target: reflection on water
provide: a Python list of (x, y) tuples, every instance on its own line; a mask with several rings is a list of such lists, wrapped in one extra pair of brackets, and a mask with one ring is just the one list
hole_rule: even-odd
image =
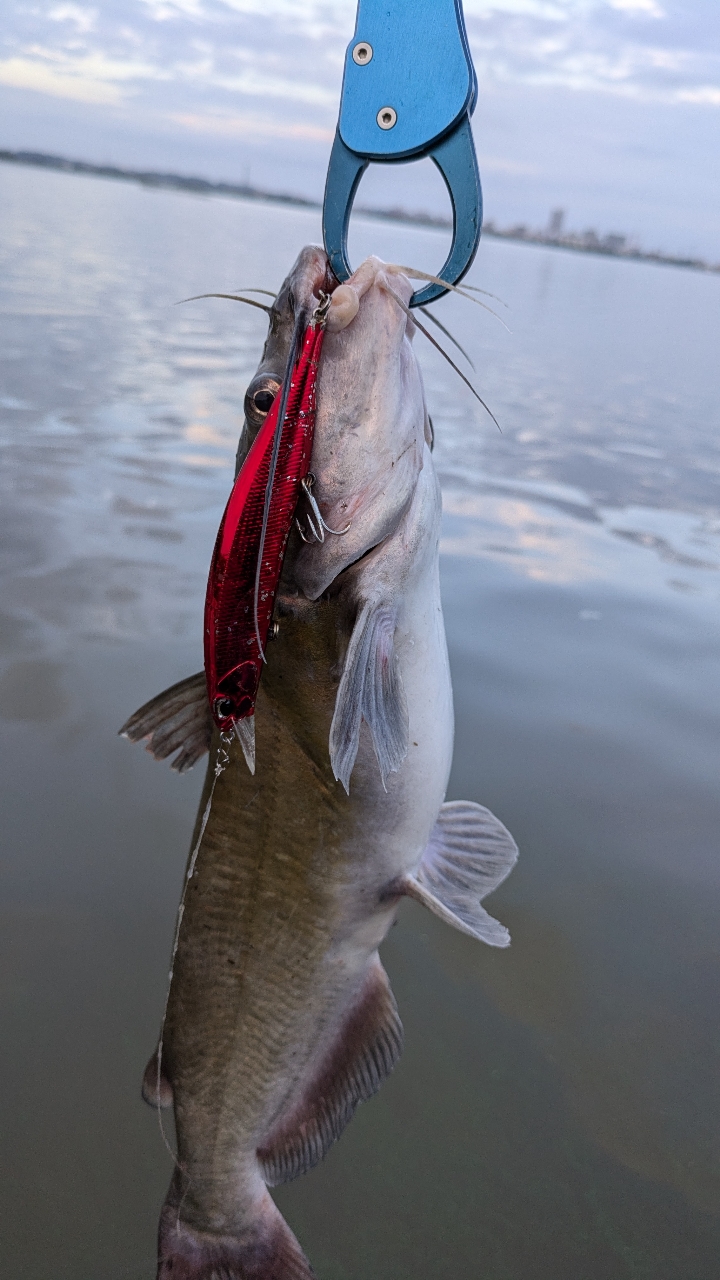
[[(479, 477), (472, 493), (448, 489), (444, 491), (445, 533), (442, 549), (446, 555), (479, 557), (505, 563), (508, 569), (533, 580), (568, 585), (594, 581), (611, 584), (645, 596), (662, 596), (665, 588), (720, 599), (720, 546), (718, 522), (712, 517), (637, 507), (603, 509), (586, 504), (581, 493), (558, 486), (536, 485)], [(503, 529), (503, 542), (495, 541), (498, 529)], [(631, 546), (618, 548), (617, 537)], [(649, 550), (656, 554), (652, 560), (645, 554)]]
[[(429, 346), (422, 356), (445, 497), (443, 584), (457, 711), (457, 740), (450, 794), (489, 803), (519, 838), (522, 860), (492, 906), (514, 935), (509, 952), (485, 951), (408, 903), (384, 950), (407, 1030), (407, 1050), (399, 1070), (316, 1172), (278, 1193), (322, 1280), (479, 1276), (492, 1280), (715, 1280), (719, 1245), (717, 1020), (720, 791), (720, 532), (718, 415), (716, 402), (717, 280), (678, 271), (484, 242), (472, 280), (505, 300), (510, 330), (459, 298), (443, 301), (440, 313), (475, 360), (478, 385), (502, 424), (502, 435)], [(209, 289), (278, 285), (299, 246), (320, 234), (315, 215), (0, 167), (0, 428), (3, 452), (0, 714), (5, 805), (0, 985), (6, 1048), (3, 1085), (3, 1273), (29, 1280), (148, 1278), (169, 1164), (151, 1113), (138, 1102), (140, 1076), (158, 1027), (173, 919), (201, 775), (180, 779), (115, 737), (116, 726), (145, 698), (200, 666), (202, 596), (211, 547), (231, 479), (242, 397), (263, 343), (263, 317), (230, 302), (173, 303)], [(434, 233), (358, 222), (353, 249), (436, 269), (442, 248)]]

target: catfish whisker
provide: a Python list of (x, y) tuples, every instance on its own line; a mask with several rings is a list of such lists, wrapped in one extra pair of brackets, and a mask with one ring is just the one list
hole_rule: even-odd
[(433, 313), (429, 310), (427, 306), (420, 306), (418, 309), (444, 333), (462, 354), (466, 359), (474, 371), (476, 367), (468, 354), (452, 334)]
[(453, 291), (480, 306), (491, 314), (510, 332), (503, 319), (491, 308), (467, 292), (465, 287), (454, 285), (447, 281), (435, 276), (417, 269), (396, 264), (385, 264), (391, 268), (406, 275), (410, 278), (424, 280), (440, 285), (445, 289)]
[(277, 293), (263, 288), (254, 287), (238, 286), (235, 291), (236, 293), (247, 292), (252, 292), (261, 293), (274, 299), (277, 297)]
[(196, 295), (179, 301), (173, 305), (180, 305), (186, 302), (208, 298), (220, 298), (244, 302), (265, 312), (270, 315), (271, 308), (260, 302), (236, 294), (222, 293), (205, 293), (200, 295)]
[(508, 309), (510, 305), (498, 296), (477, 286), (475, 286), (468, 284), (463, 284), (463, 289), (479, 293), (492, 298)]
[(503, 432), (495, 416), (469, 380), (458, 367), (449, 355), (426, 328), (413, 314), (410, 309), (400, 297), (387, 285), (383, 285), (402, 309), (413, 321), (416, 326), (428, 339), (444, 357), (467, 386), (495, 423), (501, 433)]

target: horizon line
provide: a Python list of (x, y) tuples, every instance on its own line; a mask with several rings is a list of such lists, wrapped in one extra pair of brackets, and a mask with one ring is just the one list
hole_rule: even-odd
[[(185, 191), (202, 195), (215, 195), (309, 209), (322, 209), (322, 202), (295, 194), (270, 191), (244, 183), (214, 182), (208, 179), (155, 170), (137, 170), (109, 164), (98, 164), (35, 151), (0, 149), (0, 161), (63, 172), (135, 182), (143, 186)], [(720, 273), (720, 263), (712, 264), (703, 259), (663, 253), (659, 250), (647, 251), (627, 244), (624, 236), (607, 236), (602, 240), (594, 232), (556, 234), (519, 225), (506, 229), (497, 227), (492, 219), (483, 225), (483, 233), (488, 237), (635, 261), (642, 261), (712, 273)], [(424, 212), (412, 212), (399, 207), (386, 209), (355, 205), (353, 212), (360, 216), (439, 230), (453, 229), (453, 222), (449, 218)]]

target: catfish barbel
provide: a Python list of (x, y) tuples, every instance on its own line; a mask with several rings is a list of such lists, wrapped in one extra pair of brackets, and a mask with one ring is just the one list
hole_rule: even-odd
[(412, 340), (415, 324), (406, 309), (413, 287), (401, 270), (369, 258), (344, 285), (337, 287), (322, 249), (306, 247), (270, 308), (270, 329), (258, 370), (248, 389), (238, 462), (240, 466), (280, 390), (299, 323), (310, 318), (322, 294), (332, 294), (317, 381), (312, 477), (300, 495), (275, 603), (278, 635), (269, 646), (255, 705), (254, 740), (223, 738), (225, 768), (215, 771), (218, 731), (213, 728), (203, 674), (181, 682), (138, 711), (121, 731), (162, 759), (178, 750), (174, 768), (186, 769), (210, 747), (210, 762), (193, 841), (192, 875), (186, 881), (160, 1046), (145, 1070), (144, 1097), (153, 1105), (174, 1106), (178, 1159), (160, 1221), (158, 1279), (171, 1280), (309, 1280), (313, 1270), (267, 1190), (312, 1168), (339, 1136), (359, 1103), (370, 1098), (400, 1059), (403, 1026), (378, 951), (404, 896), (411, 896), (461, 931), (497, 947), (509, 944), (507, 932), (480, 903), (509, 874), (518, 852), (510, 834), (488, 810), (471, 802), (444, 803), (453, 749), (452, 694), (439, 588), (440, 491), (431, 456), (432, 432)]

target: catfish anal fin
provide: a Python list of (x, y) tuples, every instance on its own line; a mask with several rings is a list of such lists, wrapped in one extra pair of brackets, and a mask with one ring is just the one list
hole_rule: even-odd
[(394, 1068), (402, 1053), (403, 1031), (396, 1004), (384, 969), (377, 957), (371, 968), (359, 999), (341, 1028), (336, 1041), (308, 1087), (300, 1104), (288, 1116), (282, 1116), (257, 1153), (265, 1181), (271, 1186), (291, 1180), (310, 1169), (321, 1160), (352, 1117), (358, 1104), (371, 1098)]
[(421, 902), (442, 919), (463, 932), (492, 946), (505, 947), (511, 942), (506, 928), (487, 913), (481, 904), (482, 900), (500, 885), (509, 874), (518, 858), (517, 844), (503, 824), (487, 809), (473, 802), (455, 801), (443, 805), (422, 860), (416, 872), (402, 881), (401, 892)]
[(369, 724), (384, 786), (388, 774), (398, 770), (407, 754), (409, 741), (409, 728), (407, 704), (394, 643), (396, 620), (394, 612), (387, 604), (366, 603), (359, 614), (353, 630), (337, 695), (330, 735), (330, 755), (334, 775), (349, 794), (349, 782), (358, 752), (361, 718)]
[(181, 773), (187, 771), (209, 750), (212, 736), (212, 715), (210, 709), (204, 672), (200, 672), (175, 684), (145, 704), (128, 719), (118, 732), (133, 742), (147, 739), (146, 748), (158, 761), (178, 752), (170, 767)]

